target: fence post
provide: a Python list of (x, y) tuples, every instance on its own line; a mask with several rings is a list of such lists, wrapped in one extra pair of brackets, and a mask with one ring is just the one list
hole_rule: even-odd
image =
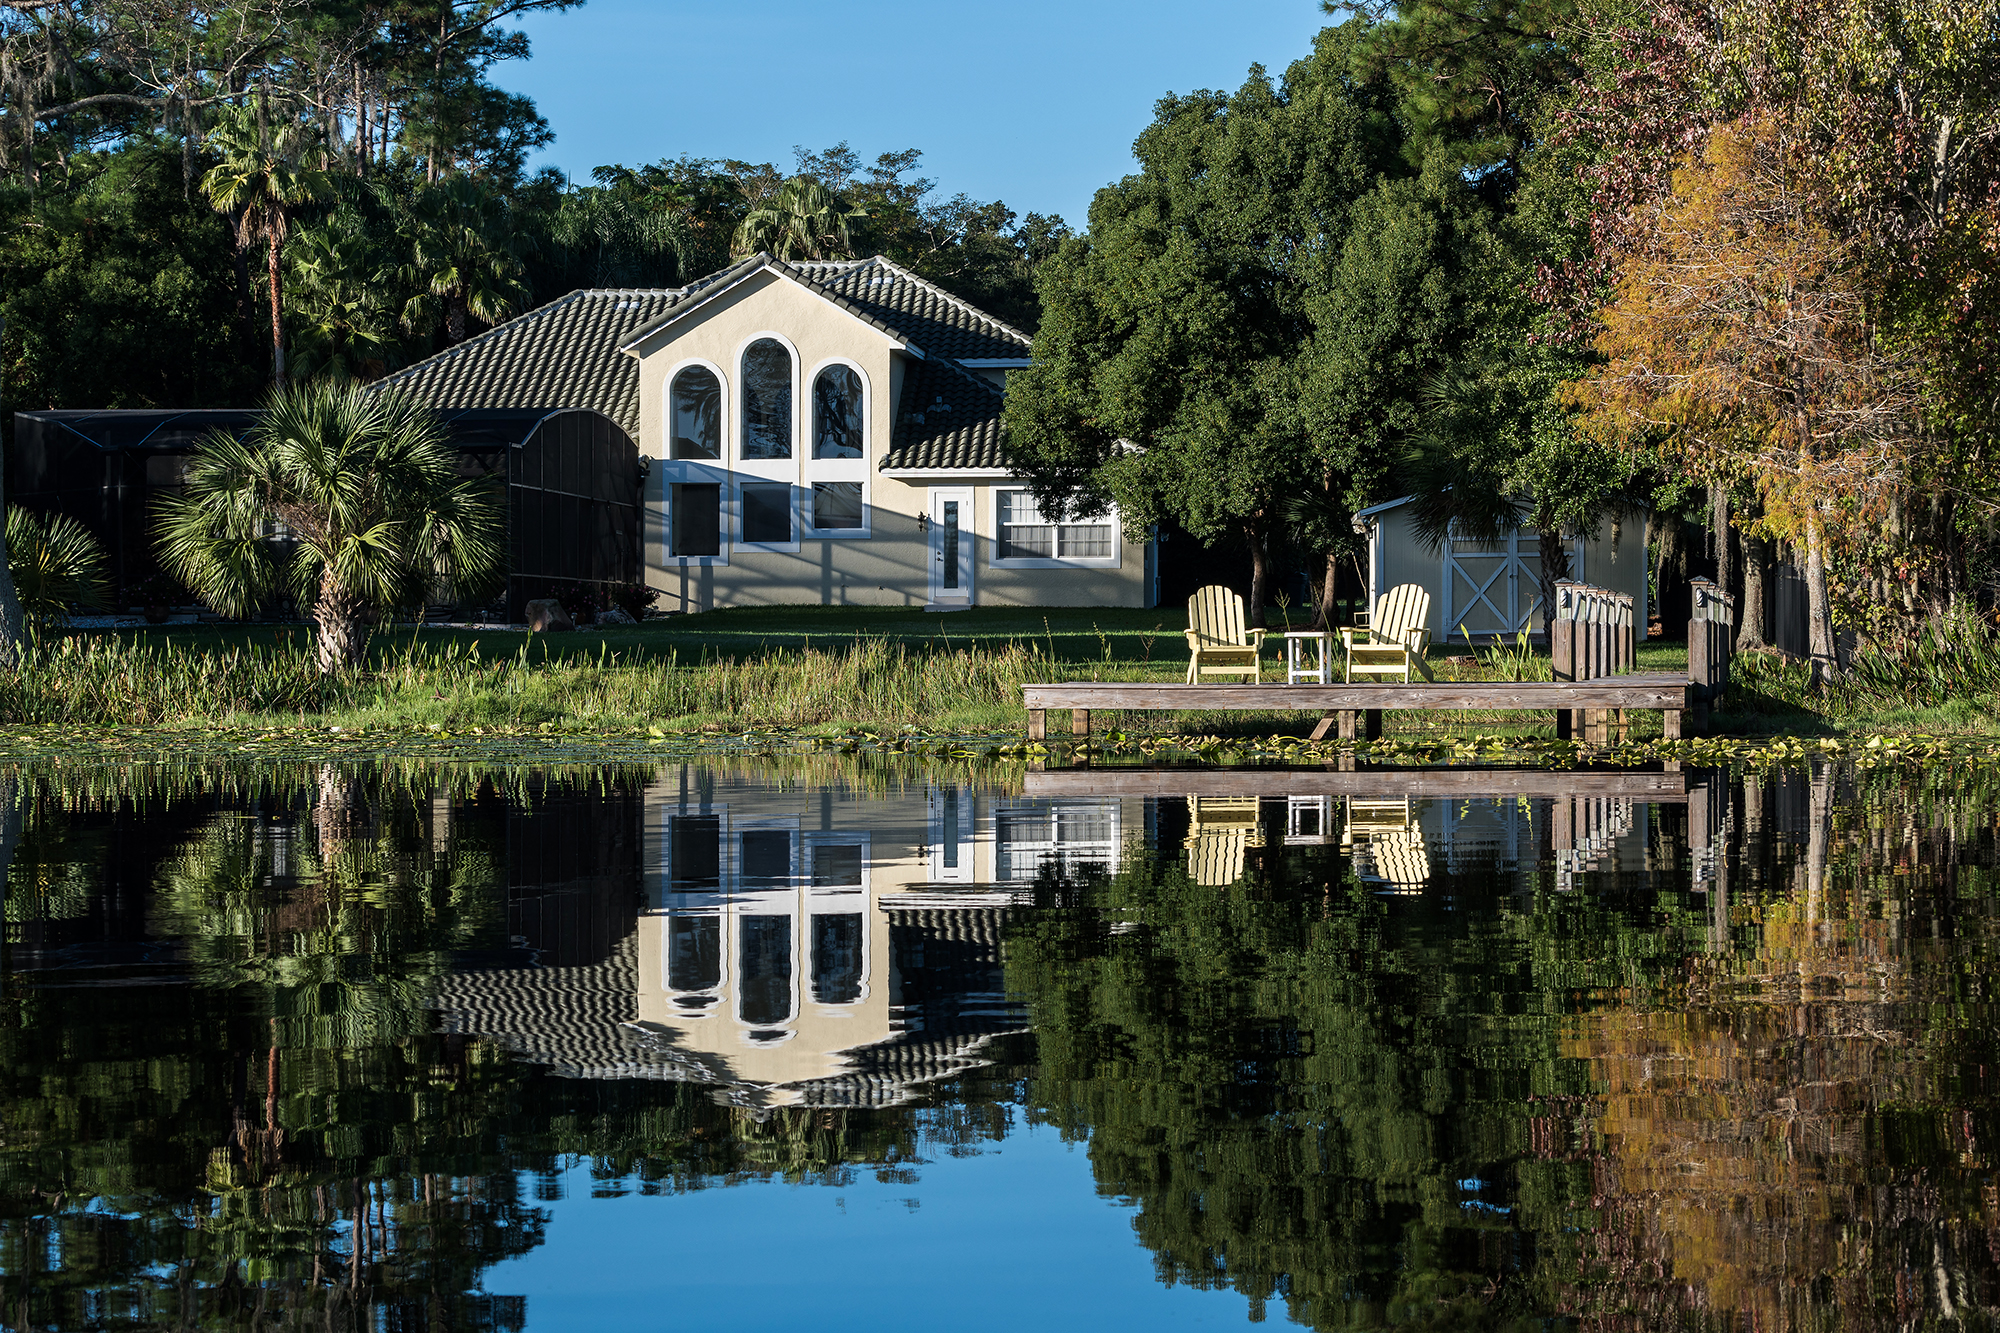
[[(1555, 583), (1555, 609), (1550, 621), (1550, 639), (1553, 679), (1557, 681), (1572, 681), (1576, 680), (1575, 657), (1577, 634), (1576, 618), (1580, 593), (1579, 586), (1566, 580)], [(1556, 734), (1558, 739), (1570, 739), (1574, 733), (1572, 709), (1556, 709)]]
[(1709, 580), (1698, 578), (1692, 581), (1692, 618), (1688, 628), (1690, 720), (1696, 732), (1706, 730), (1710, 723), (1711, 705), (1725, 694), (1729, 683), (1731, 654), (1733, 650), (1733, 600)]

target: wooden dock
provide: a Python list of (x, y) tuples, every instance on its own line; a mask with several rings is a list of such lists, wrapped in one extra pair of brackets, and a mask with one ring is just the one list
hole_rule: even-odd
[(1032, 683), (1023, 687), (1031, 740), (1047, 740), (1047, 713), (1069, 710), (1076, 738), (1089, 736), (1092, 711), (1308, 711), (1322, 714), (1312, 739), (1321, 739), (1336, 727), (1342, 739), (1374, 739), (1380, 735), (1382, 712), (1400, 710), (1448, 711), (1466, 709), (1502, 711), (1554, 710), (1559, 714), (1582, 714), (1587, 731), (1607, 727), (1610, 714), (1632, 709), (1661, 711), (1665, 738), (1676, 739), (1682, 735), (1682, 715), (1689, 706), (1689, 679), (1669, 672), (1606, 676), (1581, 681), (1356, 683), (1348, 684), (1190, 684), (1097, 682)]
[(1686, 773), (1640, 770), (1595, 771), (1466, 767), (1382, 768), (1350, 770), (1289, 768), (1246, 768), (1232, 769), (1080, 767), (1026, 772), (1023, 795), (1034, 797), (1127, 796), (1260, 797), (1349, 797), (1358, 799), (1515, 797), (1538, 798), (1605, 798), (1676, 804), (1689, 801), (1689, 787)]

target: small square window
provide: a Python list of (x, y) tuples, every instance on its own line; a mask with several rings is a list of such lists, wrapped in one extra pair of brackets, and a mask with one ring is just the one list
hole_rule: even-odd
[(743, 485), (742, 490), (742, 539), (745, 543), (766, 544), (783, 544), (793, 541), (790, 485)]
[(861, 482), (821, 482), (813, 485), (813, 527), (818, 530), (850, 530), (865, 527)]
[(812, 883), (814, 887), (859, 887), (863, 882), (863, 847), (859, 844), (821, 844), (813, 848), (812, 871)]
[(760, 881), (789, 881), (792, 872), (791, 853), (791, 834), (783, 829), (746, 831), (741, 836), (741, 871), (744, 879)]

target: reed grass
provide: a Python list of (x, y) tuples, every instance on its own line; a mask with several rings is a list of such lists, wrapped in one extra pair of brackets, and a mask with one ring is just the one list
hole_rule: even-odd
[(1012, 643), (995, 648), (926, 651), (867, 637), (833, 648), (777, 649), (755, 658), (685, 656), (677, 651), (628, 660), (606, 648), (596, 659), (531, 660), (527, 649), (503, 656), (484, 656), (475, 644), (413, 645), (384, 658), (372, 671), (323, 678), (302, 645), (252, 646), (213, 651), (74, 634), (35, 644), (18, 672), (0, 674), (0, 723), (114, 726), (271, 725), (301, 722), (430, 725), (465, 731), (476, 727), (690, 725), (813, 727), (831, 724), (934, 727), (954, 723), (1018, 724), (1022, 683), (1052, 678), (1049, 654), (1040, 645)]

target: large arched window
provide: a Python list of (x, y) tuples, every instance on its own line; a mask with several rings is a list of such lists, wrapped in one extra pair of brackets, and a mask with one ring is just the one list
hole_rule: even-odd
[(813, 389), (813, 457), (817, 459), (857, 459), (863, 457), (862, 383), (859, 374), (848, 366), (836, 364), (825, 367), (816, 377)]
[(764, 338), (751, 343), (742, 355), (743, 411), (741, 458), (748, 460), (779, 460), (791, 458), (793, 427), (792, 364), (788, 349), (774, 339)]
[(673, 379), (670, 395), (670, 415), (671, 457), (675, 459), (712, 459), (719, 458), (722, 398), (719, 380), (711, 370), (697, 365), (684, 368)]

